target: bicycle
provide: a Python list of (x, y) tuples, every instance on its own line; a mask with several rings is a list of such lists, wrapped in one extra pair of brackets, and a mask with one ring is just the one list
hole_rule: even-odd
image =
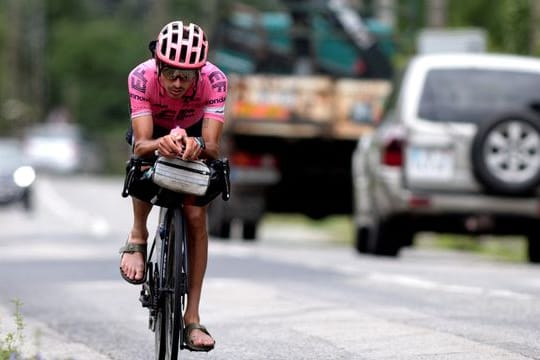
[[(177, 360), (179, 350), (184, 349), (184, 326), (183, 313), (189, 286), (188, 281), (189, 276), (188, 259), (187, 232), (183, 212), (183, 202), (185, 195), (162, 188), (152, 183), (150, 179), (150, 170), (142, 171), (144, 166), (152, 166), (154, 162), (138, 159), (131, 159), (128, 163), (128, 171), (122, 196), (133, 195), (137, 190), (129, 192), (130, 186), (137, 179), (145, 186), (152, 189), (146, 193), (155, 194), (149, 201), (160, 207), (158, 221), (158, 226), (147, 259), (146, 279), (142, 286), (139, 299), (143, 307), (148, 308), (149, 312), (149, 329), (155, 333), (155, 359), (160, 360)], [(210, 184), (208, 191), (213, 191), (201, 202), (208, 202), (221, 193), (224, 201), (230, 198), (229, 166), (227, 159), (215, 160), (211, 164), (215, 173), (221, 173), (223, 182), (222, 184), (217, 180)]]

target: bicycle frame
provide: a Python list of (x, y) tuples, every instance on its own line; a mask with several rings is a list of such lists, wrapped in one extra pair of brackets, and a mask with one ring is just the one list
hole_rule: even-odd
[[(142, 287), (139, 299), (144, 307), (149, 308), (149, 329), (155, 333), (155, 358), (159, 360), (177, 360), (179, 351), (185, 347), (184, 340), (184, 327), (183, 312), (189, 285), (187, 233), (183, 213), (183, 201), (185, 195), (162, 188), (151, 181), (151, 172), (141, 169), (145, 166), (151, 167), (154, 163), (144, 159), (132, 157), (127, 165), (122, 197), (143, 195), (142, 200), (160, 206), (159, 223), (147, 260), (147, 269), (146, 280)], [(211, 174), (208, 198), (203, 198), (202, 207), (221, 193), (222, 200), (228, 200), (230, 196), (229, 165), (228, 159), (218, 160), (211, 166), (214, 176), (214, 181)], [(142, 187), (152, 186), (152, 192), (137, 193)]]
[(183, 316), (186, 295), (188, 291), (188, 262), (187, 237), (182, 205), (172, 207), (160, 207), (158, 226), (147, 261), (147, 280), (143, 285), (141, 292), (140, 300), (143, 306), (149, 308), (149, 329), (155, 333), (155, 358), (161, 360), (176, 360), (179, 350), (183, 348), (183, 331), (184, 327)]

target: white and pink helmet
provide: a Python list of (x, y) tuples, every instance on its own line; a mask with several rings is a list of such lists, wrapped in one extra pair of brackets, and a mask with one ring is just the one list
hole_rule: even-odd
[(197, 69), (203, 67), (207, 60), (208, 44), (206, 36), (202, 28), (195, 24), (184, 25), (182, 21), (173, 21), (164, 26), (158, 36), (156, 50), (156, 55), (159, 61), (173, 67), (189, 69)]

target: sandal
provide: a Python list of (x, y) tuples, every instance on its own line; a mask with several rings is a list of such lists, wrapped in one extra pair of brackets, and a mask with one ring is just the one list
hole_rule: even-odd
[(212, 337), (208, 331), (205, 326), (197, 323), (187, 324), (184, 330), (184, 340), (185, 348), (191, 351), (207, 352), (213, 349), (215, 344), (207, 345), (194, 345), (190, 337), (192, 331), (197, 329), (201, 331), (211, 337)]
[(126, 242), (126, 244), (120, 248), (119, 253), (122, 254), (121, 259), (124, 253), (128, 253), (132, 254), (136, 252), (142, 253), (144, 262), (144, 275), (142, 279), (137, 280), (129, 278), (123, 271), (120, 265), (120, 271), (122, 278), (126, 281), (131, 284), (138, 285), (143, 284), (146, 280), (146, 275), (147, 269), (146, 262), (147, 244), (138, 244)]

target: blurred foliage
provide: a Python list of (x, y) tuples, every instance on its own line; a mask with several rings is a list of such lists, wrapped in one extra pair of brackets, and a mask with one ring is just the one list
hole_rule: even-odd
[[(19, 126), (43, 121), (50, 111), (58, 107), (67, 107), (74, 119), (91, 133), (98, 133), (110, 128), (126, 127), (128, 122), (127, 73), (137, 64), (150, 56), (147, 45), (165, 23), (177, 19), (196, 22), (210, 29), (220, 14), (215, 14), (214, 9), (225, 11), (233, 1), (219, 1), (125, 0), (81, 0), (76, 2), (68, 0), (5, 0), (0, 3), (0, 48), (2, 48), (0, 84), (0, 133), (16, 133)], [(25, 81), (38, 75), (33, 59), (38, 56), (44, 69), (41, 76), (42, 102), (36, 100), (36, 93), (25, 85)], [(28, 30), (41, 19), (43, 38), (38, 38)], [(43, 42), (43, 52), (28, 50), (37, 42)], [(269, 1), (245, 1), (255, 5), (269, 7)], [(9, 50), (15, 48), (16, 53)]]
[(528, 54), (531, 38), (530, 26), (531, 18), (531, 0), (500, 0), (496, 2), (490, 2), (478, 0), (470, 0), (468, 1), (449, 1), (448, 21), (448, 25), (452, 27), (465, 27), (470, 26), (485, 28), (489, 33), (489, 45), (491, 51), (520, 54)]
[[(73, 118), (91, 133), (116, 132), (128, 125), (127, 73), (138, 63), (148, 58), (147, 43), (154, 38), (162, 25), (174, 19), (197, 22), (205, 27), (211, 38), (215, 23), (235, 1), (231, 0), (183, 1), (161, 0), (1, 0), (0, 5), (0, 125), (0, 134), (17, 133), (21, 126), (43, 121), (51, 110), (60, 107), (69, 109)], [(487, 0), (448, 1), (448, 26), (479, 26), (488, 30), (490, 51), (526, 54), (531, 52), (531, 2), (527, 0), (500, 0), (495, 2)], [(426, 0), (396, 0), (397, 26), (395, 36), (400, 58), (405, 59), (413, 53), (416, 33), (425, 23)], [(242, 2), (267, 10), (282, 6), (278, 0), (246, 0)], [(539, 50), (532, 47), (534, 55)]]

